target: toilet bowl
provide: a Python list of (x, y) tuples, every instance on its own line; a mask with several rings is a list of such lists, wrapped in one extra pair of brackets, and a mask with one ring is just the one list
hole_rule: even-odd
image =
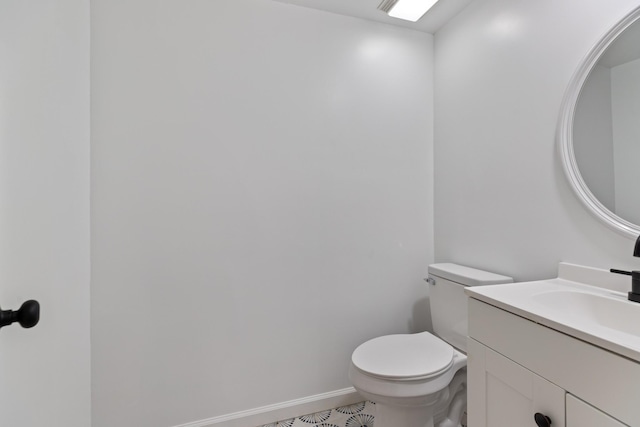
[(460, 427), (466, 410), (466, 365), (467, 303), (463, 287), (513, 282), (512, 278), (449, 263), (429, 265), (430, 303), (435, 335), (427, 332), (381, 336), (363, 343), (353, 352), (349, 372), (349, 379), (356, 390), (366, 399), (376, 403), (375, 426), (380, 427)]
[[(376, 426), (409, 426), (432, 427), (435, 414), (439, 412), (443, 420), (447, 414), (444, 410), (459, 391), (465, 392), (466, 382), (464, 376), (459, 374), (457, 382), (452, 380), (466, 366), (467, 356), (442, 340), (427, 332), (417, 334), (393, 335), (380, 337), (366, 342), (354, 351), (348, 376), (354, 387), (366, 399), (376, 403)], [(457, 414), (451, 414), (454, 419), (461, 420), (465, 407), (459, 405), (460, 409)]]

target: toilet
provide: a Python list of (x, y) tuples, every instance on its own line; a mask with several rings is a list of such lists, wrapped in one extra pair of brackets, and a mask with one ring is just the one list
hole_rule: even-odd
[(451, 263), (431, 264), (428, 269), (429, 297), (434, 334), (427, 332), (391, 335), (374, 338), (362, 344), (353, 352), (349, 373), (349, 380), (362, 397), (376, 404), (375, 427), (460, 427), (466, 408), (466, 379), (467, 299), (463, 287), (509, 283), (514, 282), (512, 278)]

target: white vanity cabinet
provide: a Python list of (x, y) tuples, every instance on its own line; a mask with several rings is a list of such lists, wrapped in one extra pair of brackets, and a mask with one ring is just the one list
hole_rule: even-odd
[(552, 427), (640, 427), (640, 363), (621, 356), (556, 330), (476, 299), (470, 293), (469, 306), (468, 374), (468, 426), (473, 427), (536, 427), (533, 414), (540, 413), (549, 417)]
[(622, 423), (568, 393), (563, 389), (546, 380), (538, 375), (474, 340), (470, 339), (468, 346), (469, 351), (468, 372), (469, 395), (475, 397), (468, 402), (469, 422), (470, 427), (496, 427), (535, 426), (534, 417), (537, 412), (549, 418), (552, 427), (626, 427)]

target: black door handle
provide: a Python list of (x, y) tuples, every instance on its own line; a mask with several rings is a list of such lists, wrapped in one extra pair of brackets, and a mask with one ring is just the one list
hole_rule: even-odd
[(540, 413), (536, 413), (534, 416), (534, 419), (538, 427), (550, 427), (552, 423), (550, 418)]
[(40, 312), (40, 306), (38, 302), (34, 300), (28, 300), (22, 304), (20, 308), (16, 311), (10, 310), (0, 310), (0, 328), (7, 326), (17, 321), (23, 328), (30, 328), (34, 326), (39, 322)]

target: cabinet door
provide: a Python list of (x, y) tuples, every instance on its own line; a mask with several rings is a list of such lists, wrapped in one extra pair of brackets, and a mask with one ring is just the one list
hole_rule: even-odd
[(468, 419), (470, 427), (535, 427), (534, 415), (540, 412), (551, 419), (553, 427), (565, 427), (565, 391), (516, 363), (472, 339), (468, 340)]
[(597, 409), (591, 406), (569, 394), (566, 394), (566, 427), (626, 427), (626, 425), (618, 421)]

